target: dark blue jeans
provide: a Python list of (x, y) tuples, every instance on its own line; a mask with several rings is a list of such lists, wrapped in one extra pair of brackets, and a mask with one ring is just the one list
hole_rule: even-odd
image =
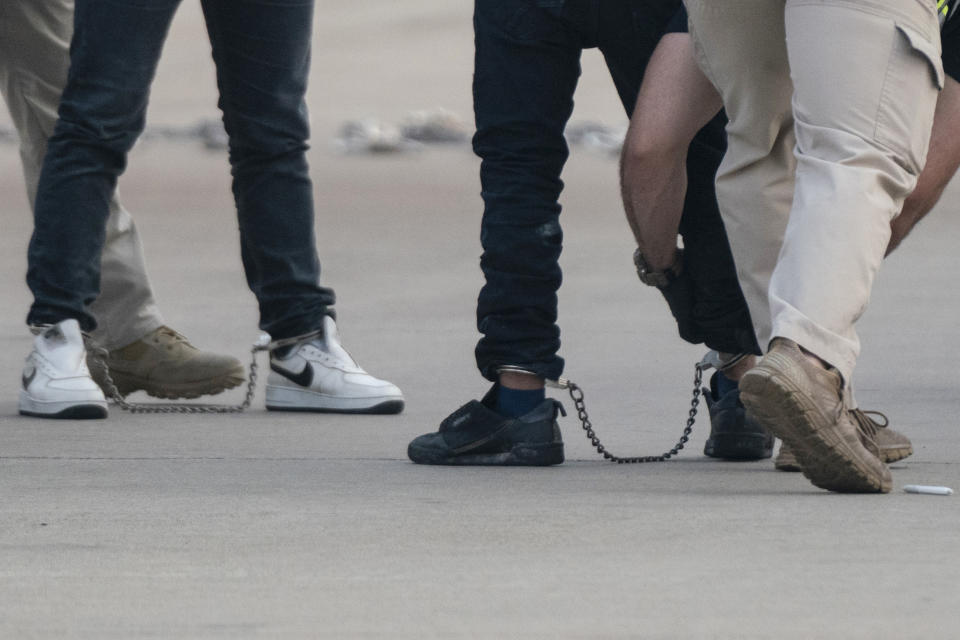
[[(601, 50), (627, 114), (631, 114), (648, 60), (680, 4), (679, 0), (476, 0), (474, 13), (475, 45), (474, 105), (477, 130), (473, 148), (481, 160), (481, 187), (485, 207), (481, 230), (482, 256), (480, 265), (487, 280), (478, 298), (477, 321), (482, 337), (476, 348), (477, 365), (484, 376), (494, 381), (498, 366), (519, 365), (550, 380), (562, 374), (556, 293), (562, 281), (558, 260), (562, 245), (558, 198), (562, 189), (561, 172), (569, 153), (563, 133), (573, 107), (573, 97), (580, 71), (581, 50), (593, 46)], [(686, 269), (696, 277), (684, 304), (671, 304), (683, 338), (729, 352), (753, 349), (755, 341), (715, 199), (713, 182), (725, 145), (722, 116), (702, 130), (690, 149), (688, 164), (689, 186), (681, 229), (684, 238)]]
[[(309, 69), (313, 0), (202, 0), (217, 76), (223, 120), (230, 140), (229, 153), (240, 234), (242, 259), (248, 283), (260, 305), (260, 327), (278, 339), (320, 329), (323, 315), (332, 314), (334, 291), (319, 286), (320, 268), (314, 240), (312, 188), (305, 156), (309, 131), (304, 97)], [(100, 258), (110, 197), (120, 174), (125, 170), (128, 152), (143, 129), (150, 88), (165, 39), (179, 0), (77, 0), (69, 77), (60, 106), (58, 122), (48, 147), (37, 193), (34, 233), (30, 244), (27, 280), (35, 298), (27, 320), (30, 324), (53, 323), (76, 317), (84, 330), (93, 330), (95, 321), (86, 308), (99, 293)]]

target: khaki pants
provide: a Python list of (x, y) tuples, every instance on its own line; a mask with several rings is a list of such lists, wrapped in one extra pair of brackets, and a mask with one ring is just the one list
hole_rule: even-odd
[(721, 94), (729, 116), (728, 151), (717, 175), (717, 193), (740, 279), (762, 348), (776, 335), (792, 339), (838, 368), (849, 382), (860, 348), (854, 325), (865, 308), (890, 236), (890, 221), (897, 215), (924, 164), (938, 91), (943, 86), (938, 23), (934, 0), (685, 0), (699, 63)]
[[(61, 91), (65, 85), (69, 61), (68, 51), (73, 23), (73, 0), (0, 0), (0, 88), (20, 137), (20, 150), (28, 195), (32, 209), (46, 148), (47, 138), (53, 133)], [(134, 342), (163, 324), (147, 275), (140, 240), (131, 216), (121, 205), (114, 194), (106, 231), (106, 241), (102, 256), (101, 293), (90, 309), (99, 324), (93, 337), (106, 348), (114, 348)]]

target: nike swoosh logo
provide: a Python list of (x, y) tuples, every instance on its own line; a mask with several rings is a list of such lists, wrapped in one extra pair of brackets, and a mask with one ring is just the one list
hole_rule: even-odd
[(308, 361), (301, 372), (296, 374), (271, 363), (271, 370), (299, 385), (304, 387), (308, 387), (312, 384), (314, 373), (311, 365)]
[(27, 390), (30, 384), (36, 376), (37, 371), (34, 367), (30, 373), (29, 377), (25, 374), (22, 375), (22, 382), (24, 390)]

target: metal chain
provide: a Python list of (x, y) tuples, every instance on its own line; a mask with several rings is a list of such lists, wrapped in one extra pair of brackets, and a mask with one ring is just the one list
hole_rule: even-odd
[(255, 346), (251, 352), (252, 356), (249, 370), (248, 383), (245, 396), (243, 402), (238, 405), (231, 405), (188, 403), (134, 403), (126, 401), (120, 393), (110, 375), (106, 360), (107, 350), (98, 347), (92, 350), (95, 365), (102, 368), (105, 395), (110, 401), (126, 411), (137, 414), (212, 414), (240, 413), (248, 409), (254, 397), (257, 378), (258, 366), (256, 355), (260, 349)]
[(87, 348), (91, 352), (95, 366), (102, 367), (104, 382), (104, 390), (107, 398), (122, 409), (131, 413), (146, 414), (150, 413), (163, 414), (221, 414), (240, 413), (249, 408), (255, 395), (258, 372), (257, 354), (262, 351), (267, 351), (297, 343), (320, 334), (319, 330), (310, 334), (275, 341), (271, 341), (269, 335), (264, 334), (252, 345), (247, 388), (244, 399), (239, 405), (204, 404), (200, 403), (133, 403), (126, 401), (111, 378), (107, 362), (108, 350), (88, 343)]
[(629, 464), (667, 461), (681, 450), (688, 441), (695, 421), (702, 392), (701, 388), (703, 373), (705, 367), (703, 362), (698, 362), (695, 366), (695, 375), (691, 403), (685, 427), (681, 436), (672, 449), (658, 456), (619, 457), (609, 452), (599, 439), (594, 430), (587, 413), (584, 401), (584, 391), (572, 381), (562, 380), (556, 386), (567, 389), (573, 401), (587, 438), (596, 449), (598, 453), (606, 459), (619, 464)]

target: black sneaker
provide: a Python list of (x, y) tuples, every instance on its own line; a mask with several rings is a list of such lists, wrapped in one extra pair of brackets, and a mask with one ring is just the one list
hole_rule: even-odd
[(449, 465), (547, 466), (564, 462), (563, 444), (556, 414), (566, 415), (561, 403), (547, 398), (530, 412), (518, 418), (507, 418), (491, 410), (498, 386), (494, 385), (481, 401), (472, 401), (464, 405), (443, 420), (437, 432), (420, 435), (408, 445), (408, 457), (417, 464)]
[(766, 459), (772, 456), (775, 438), (754, 421), (747, 418), (745, 408), (741, 402), (739, 390), (735, 388), (718, 398), (717, 385), (717, 372), (710, 379), (710, 390), (704, 393), (710, 416), (712, 430), (704, 448), (704, 454), (710, 457), (741, 461)]

